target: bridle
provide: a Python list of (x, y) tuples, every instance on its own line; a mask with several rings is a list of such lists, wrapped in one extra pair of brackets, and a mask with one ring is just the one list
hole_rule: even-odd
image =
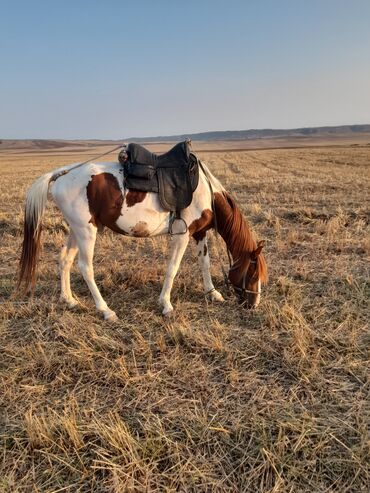
[[(242, 294), (247, 294), (245, 293), (251, 294), (261, 295), (261, 291), (260, 287), (257, 291), (250, 290), (245, 287), (246, 286), (247, 272), (246, 272), (243, 277), (242, 283), (242, 287), (234, 286), (233, 287), (236, 291)], [(256, 265), (258, 261), (254, 260), (250, 260), (250, 263)]]

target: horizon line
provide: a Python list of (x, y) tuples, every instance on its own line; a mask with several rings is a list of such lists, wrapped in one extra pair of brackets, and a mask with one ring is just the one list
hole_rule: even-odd
[(141, 140), (150, 139), (162, 139), (189, 136), (196, 136), (210, 134), (233, 133), (273, 131), (294, 131), (314, 129), (326, 129), (350, 127), (370, 127), (370, 123), (345, 123), (347, 124), (333, 125), (321, 125), (311, 126), (289, 127), (264, 127), (258, 128), (238, 129), (216, 130), (211, 130), (196, 132), (185, 132), (173, 134), (146, 136), (141, 137), (137, 136), (117, 138), (102, 138), (98, 137), (80, 138), (41, 137), (8, 138), (0, 137), (0, 141), (19, 140), (19, 141), (26, 140), (43, 140), (66, 141), (87, 141), (91, 140), (96, 141), (113, 141), (139, 139)]

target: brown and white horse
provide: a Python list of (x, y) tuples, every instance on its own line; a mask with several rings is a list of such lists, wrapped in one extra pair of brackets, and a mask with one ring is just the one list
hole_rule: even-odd
[[(136, 237), (150, 237), (168, 234), (170, 214), (161, 207), (157, 194), (124, 189), (120, 163), (103, 163), (75, 164), (45, 174), (34, 182), (27, 193), (24, 224), (24, 234), (20, 264), (19, 287), (23, 285), (25, 293), (35, 286), (36, 271), (41, 243), (42, 218), (45, 211), (47, 200), (51, 196), (62, 213), (70, 228), (68, 239), (60, 254), (61, 299), (71, 307), (77, 304), (70, 287), (70, 271), (75, 257), (78, 252), (78, 265), (94, 299), (97, 309), (102, 312), (105, 320), (116, 320), (116, 314), (107, 306), (94, 280), (93, 257), (97, 231), (105, 226), (120, 234)], [(267, 280), (266, 263), (261, 253), (263, 242), (256, 244), (251, 230), (234, 201), (203, 163), (198, 186), (190, 206), (182, 211), (182, 216), (188, 227), (187, 233), (172, 236), (172, 250), (162, 290), (159, 299), (165, 316), (174, 311), (170, 298), (173, 282), (190, 238), (194, 238), (197, 244), (198, 259), (203, 279), (205, 294), (215, 301), (223, 301), (223, 297), (214, 287), (210, 274), (210, 263), (208, 251), (206, 233), (215, 223), (231, 254), (232, 262), (228, 277), (240, 300), (246, 307), (256, 307), (260, 300), (261, 284)], [(171, 230), (175, 233), (183, 229), (183, 221), (175, 221)], [(213, 191), (214, 211), (212, 207), (211, 187)]]

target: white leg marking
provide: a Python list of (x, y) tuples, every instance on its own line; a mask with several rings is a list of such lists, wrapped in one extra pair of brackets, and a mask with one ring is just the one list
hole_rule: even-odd
[(160, 296), (159, 301), (163, 308), (162, 315), (168, 315), (173, 311), (173, 307), (170, 300), (170, 296), (173, 283), (175, 277), (177, 273), (183, 256), (189, 241), (189, 237), (187, 233), (183, 235), (174, 236), (172, 240), (173, 242), (169, 263), (166, 274), (165, 279)]
[(210, 261), (208, 249), (208, 245), (206, 235), (203, 240), (200, 240), (197, 244), (197, 253), (199, 265), (202, 274), (204, 287), (204, 291), (210, 299), (214, 301), (219, 301), (221, 302), (225, 300), (222, 295), (219, 291), (215, 290), (210, 273)]
[(86, 226), (74, 231), (78, 246), (79, 253), (78, 264), (82, 274), (90, 290), (95, 302), (97, 309), (103, 313), (105, 319), (108, 320), (113, 321), (117, 319), (115, 312), (109, 309), (106, 303), (100, 293), (94, 279), (93, 259), (94, 249), (96, 238), (97, 230), (95, 226), (90, 224)]
[(73, 232), (71, 232), (68, 238), (66, 246), (63, 247), (60, 254), (60, 266), (61, 288), (61, 293), (60, 297), (61, 301), (66, 302), (70, 308), (75, 306), (79, 303), (73, 296), (70, 286), (70, 271), (73, 264), (74, 259), (78, 251), (77, 243)]

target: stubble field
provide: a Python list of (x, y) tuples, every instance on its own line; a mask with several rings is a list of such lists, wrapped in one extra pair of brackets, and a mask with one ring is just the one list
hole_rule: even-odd
[(226, 296), (225, 304), (209, 304), (204, 298), (194, 245), (189, 246), (173, 289), (174, 320), (163, 320), (157, 302), (166, 266), (169, 239), (129, 239), (106, 231), (98, 238), (94, 263), (96, 280), (106, 301), (121, 319), (116, 325), (104, 322), (94, 308), (92, 298), (76, 266), (72, 269), (72, 289), (82, 305), (72, 312), (59, 303), (58, 256), (67, 227), (51, 203), (45, 216), (38, 284), (33, 300), (12, 298), (20, 249), (25, 191), (34, 178), (51, 169), (86, 158), (86, 152), (0, 152), (0, 452), (0, 492), (271, 492), (368, 492), (370, 488), (369, 457), (370, 388), (369, 375), (369, 228), (370, 146), (234, 152), (203, 152), (199, 154), (227, 189), (233, 193), (259, 239), (267, 239), (265, 251), (270, 277), (257, 311), (241, 311), (232, 294), (225, 290), (213, 238), (210, 234), (212, 271), (216, 287)]

